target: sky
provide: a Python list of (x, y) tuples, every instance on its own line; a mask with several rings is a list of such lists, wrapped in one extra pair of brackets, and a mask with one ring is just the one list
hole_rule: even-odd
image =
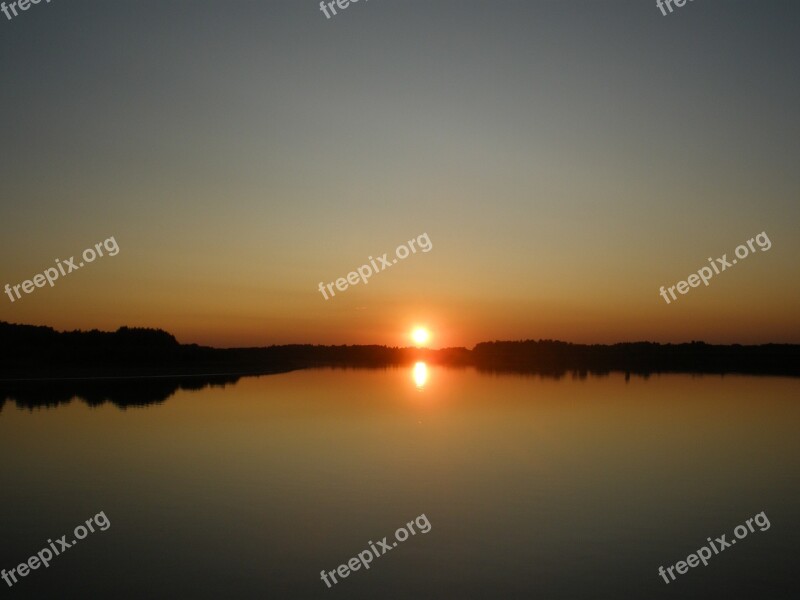
[[(484, 340), (549, 338), (586, 343), (633, 341), (736, 343), (800, 342), (800, 143), (800, 4), (793, 0), (696, 0), (664, 17), (653, 1), (363, 0), (327, 19), (314, 0), (246, 1), (56, 1), (34, 5), (10, 21), (0, 14), (0, 286), (14, 286), (113, 235), (119, 250), (14, 300), (0, 294), (0, 320), (52, 326), (59, 330), (163, 327), (184, 342), (233, 347), (291, 343), (411, 345), (408, 334), (417, 324), (430, 328), (432, 347), (469, 346)], [(667, 304), (658, 289), (676, 283), (764, 231), (772, 244)], [(432, 245), (326, 300), (318, 288), (424, 234)]]

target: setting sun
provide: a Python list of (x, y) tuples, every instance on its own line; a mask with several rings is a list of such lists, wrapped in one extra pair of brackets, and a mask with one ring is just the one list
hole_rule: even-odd
[(413, 330), (411, 336), (416, 345), (421, 345), (427, 342), (430, 338), (430, 334), (428, 330), (422, 327), (418, 327)]

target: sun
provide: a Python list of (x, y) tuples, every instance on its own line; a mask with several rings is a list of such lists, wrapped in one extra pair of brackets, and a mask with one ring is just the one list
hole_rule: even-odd
[(420, 345), (425, 344), (430, 338), (430, 334), (428, 330), (423, 327), (417, 327), (412, 331), (411, 336), (415, 344)]

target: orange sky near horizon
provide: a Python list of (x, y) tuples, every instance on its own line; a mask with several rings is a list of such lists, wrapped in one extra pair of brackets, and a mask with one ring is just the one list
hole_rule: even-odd
[[(411, 345), (410, 330), (421, 324), (431, 329), (430, 347), (471, 346), (480, 341), (551, 338), (580, 343), (633, 341), (735, 343), (800, 342), (800, 171), (797, 139), (800, 128), (800, 39), (793, 24), (799, 8), (734, 3), (723, 10), (701, 5), (670, 20), (643, 3), (479, 3), (470, 8), (445, 0), (434, 3), (393, 3), (351, 12), (330, 23), (299, 3), (246, 3), (230, 12), (201, 1), (190, 11), (164, 8), (156, 18), (115, 3), (92, 12), (93, 28), (84, 32), (83, 12), (52, 6), (45, 18), (16, 23), (0, 40), (3, 59), (0, 99), (26, 110), (0, 111), (0, 229), (0, 286), (18, 284), (113, 235), (121, 249), (15, 301), (0, 292), (0, 320), (70, 329), (162, 328), (184, 342), (226, 347), (295, 343)], [(676, 283), (764, 231), (772, 243), (667, 305), (658, 290)], [(432, 245), (326, 300), (317, 288), (340, 278), (426, 232)]]

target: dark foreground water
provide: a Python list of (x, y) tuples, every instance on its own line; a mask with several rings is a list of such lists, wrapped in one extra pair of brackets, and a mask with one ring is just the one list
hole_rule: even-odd
[[(92, 408), (77, 400), (54, 408), (20, 409), (8, 401), (0, 414), (0, 567), (10, 570), (63, 535), (72, 542), (74, 528), (102, 511), (111, 523), (10, 587), (0, 580), (2, 598), (218, 599), (223, 598), (400, 598), (687, 599), (730, 598), (785, 599), (798, 597), (797, 545), (800, 540), (800, 379), (671, 375), (625, 381), (624, 376), (559, 380), (419, 366), (414, 369), (364, 370), (311, 370), (246, 379), (222, 388), (178, 392), (163, 403), (123, 410), (110, 404)], [(656, 569), (673, 565), (723, 533), (731, 541), (735, 527), (763, 511), (771, 524), (765, 532), (760, 528), (667, 586)], [(391, 545), (397, 529), (424, 513), (431, 530), (417, 533), (329, 589), (319, 578), (385, 537)]]

